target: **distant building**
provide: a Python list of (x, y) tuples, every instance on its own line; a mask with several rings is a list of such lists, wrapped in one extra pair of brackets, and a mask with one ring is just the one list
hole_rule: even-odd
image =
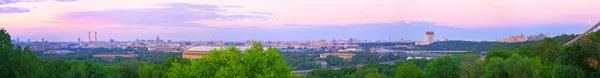
[(426, 38), (425, 42), (427, 42), (431, 43), (435, 42), (434, 36), (434, 32), (430, 31), (427, 31), (426, 34)]
[(49, 50), (51, 51), (43, 52), (45, 54), (65, 54), (74, 53), (74, 51), (66, 50)]
[(547, 38), (551, 37), (547, 34), (540, 33), (536, 35), (531, 35), (527, 37), (527, 41), (537, 41), (545, 39), (543, 38)]
[(161, 43), (165, 41), (161, 40), (157, 35), (156, 40), (152, 41), (156, 43)]
[(512, 43), (517, 42), (523, 42), (527, 40), (523, 34), (515, 36), (511, 36), (507, 38), (503, 38), (497, 41), (502, 42)]
[(357, 54), (349, 53), (322, 53), (324, 54), (320, 54), (320, 58), (326, 58), (328, 56), (335, 56), (346, 59), (349, 59), (356, 55)]
[(149, 46), (148, 50), (150, 51), (161, 52), (182, 52), (178, 49), (180, 48), (174, 47), (154, 47), (150, 48)]
[(80, 36), (79, 38), (78, 36), (77, 43), (82, 43)]
[(434, 37), (434, 32), (432, 31), (428, 31), (424, 34), (426, 34), (425, 37), (425, 41), (420, 41), (415, 43), (415, 45), (428, 45), (432, 43), (436, 42), (436, 41)]
[(315, 63), (321, 65), (321, 67), (327, 67), (327, 64), (329, 64), (325, 61), (315, 61)]
[(444, 41), (448, 41), (450, 40), (446, 37), (445, 36)]
[(110, 43), (114, 43), (116, 41), (114, 39), (110, 39), (109, 41)]
[(401, 40), (400, 38), (400, 42), (406, 43), (410, 43), (412, 41), (410, 40), (406, 40), (402, 38)]
[(546, 38), (549, 38), (550, 36), (546, 34), (540, 34), (542, 33), (539, 34), (535, 37), (537, 37), (537, 40), (542, 40)]
[(480, 55), (480, 60), (485, 60), (487, 53), (488, 52), (483, 51), (485, 52), (481, 52)]
[(527, 41), (538, 41), (537, 35), (530, 35), (528, 36), (527, 37)]

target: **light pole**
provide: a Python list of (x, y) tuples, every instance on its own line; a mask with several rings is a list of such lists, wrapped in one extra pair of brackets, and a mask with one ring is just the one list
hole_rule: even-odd
[(600, 25), (600, 21), (594, 25), (590, 28), (581, 34), (570, 41), (564, 44), (564, 45), (568, 45), (573, 43), (580, 39), (581, 37), (585, 36), (590, 32), (596, 28)]

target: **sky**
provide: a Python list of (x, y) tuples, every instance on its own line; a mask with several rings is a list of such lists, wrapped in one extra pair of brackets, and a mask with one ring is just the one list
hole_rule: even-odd
[(454, 40), (495, 40), (505, 37), (522, 34), (529, 35), (540, 33), (580, 33), (600, 20), (600, 9), (597, 5), (600, 0), (0, 0), (0, 27), (8, 30), (13, 38), (37, 40), (41, 38), (51, 41), (75, 41), (79, 37), (83, 40), (87, 40), (88, 32), (98, 32), (98, 40), (106, 41), (110, 39), (125, 41), (140, 39), (155, 39), (158, 35), (161, 39), (172, 40), (218, 40), (231, 41), (260, 40), (282, 40), (287, 41), (292, 40), (296, 41), (301, 40), (341, 39), (356, 38), (364, 40), (386, 40), (390, 37), (394, 40), (406, 39), (416, 41), (424, 40), (425, 31), (434, 31), (436, 39), (448, 38)]

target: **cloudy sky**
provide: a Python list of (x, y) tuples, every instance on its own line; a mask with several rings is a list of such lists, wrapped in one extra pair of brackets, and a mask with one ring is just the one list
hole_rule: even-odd
[(600, 20), (600, 8), (597, 4), (600, 0), (0, 0), (0, 27), (8, 30), (13, 36), (22, 39), (31, 39), (36, 40), (42, 38), (52, 41), (73, 41), (80, 37), (85, 40), (89, 31), (98, 32), (99, 40), (107, 40), (111, 38), (118, 40), (152, 39), (159, 35), (162, 39), (181, 40), (217, 40), (234, 41), (254, 39), (259, 40), (302, 40), (341, 39), (356, 38), (370, 40), (387, 40), (389, 35), (395, 40), (403, 39), (418, 40), (424, 40), (424, 31), (434, 31), (438, 39), (446, 38), (461, 40), (492, 40), (513, 35), (523, 34), (527, 35), (541, 32), (548, 33), (579, 33), (588, 28), (591, 24)]

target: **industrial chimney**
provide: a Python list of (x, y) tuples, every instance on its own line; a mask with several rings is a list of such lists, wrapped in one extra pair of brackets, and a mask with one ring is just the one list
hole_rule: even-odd
[(91, 31), (89, 31), (88, 34), (88, 44), (91, 44)]

